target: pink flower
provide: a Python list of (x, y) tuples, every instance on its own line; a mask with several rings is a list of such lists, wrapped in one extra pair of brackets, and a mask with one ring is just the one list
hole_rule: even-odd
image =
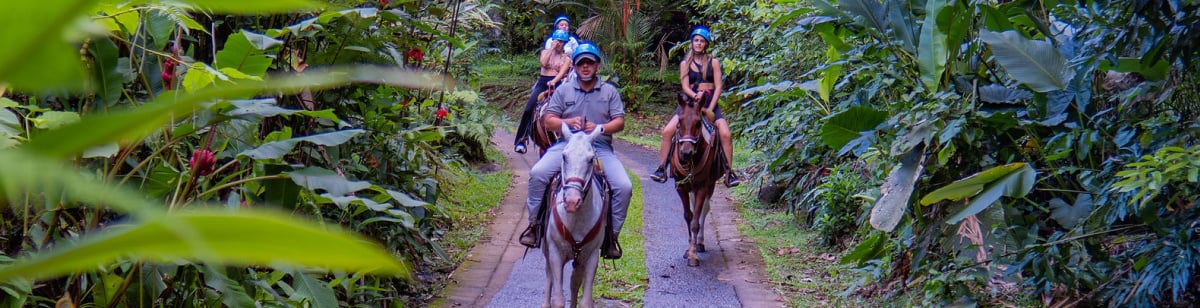
[(448, 116), (448, 112), (447, 110), (443, 108), (439, 108), (439, 109), (436, 114), (437, 119), (443, 119), (447, 117)]
[(200, 176), (208, 175), (214, 171), (216, 160), (213, 152), (207, 149), (196, 149), (189, 161), (190, 167)]

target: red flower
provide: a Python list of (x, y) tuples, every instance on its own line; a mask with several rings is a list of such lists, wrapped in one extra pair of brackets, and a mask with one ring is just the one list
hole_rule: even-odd
[(162, 71), (161, 75), (163, 83), (164, 89), (171, 90), (173, 86), (173, 82), (174, 72), (177, 62), (172, 58), (167, 58), (163, 63), (161, 70)]
[(447, 117), (448, 116), (448, 112), (447, 110), (443, 108), (439, 108), (439, 109), (436, 114), (437, 119), (443, 119)]
[(418, 65), (423, 62), (423, 58), (424, 52), (420, 48), (414, 47), (407, 51), (406, 56), (407, 60), (406, 63), (411, 63), (411, 65)]
[(390, 1), (386, 0), (381, 0), (380, 3), (382, 7), (387, 7), (390, 3)]
[(213, 152), (207, 149), (196, 149), (189, 161), (190, 167), (200, 176), (208, 175), (214, 171), (216, 160)]

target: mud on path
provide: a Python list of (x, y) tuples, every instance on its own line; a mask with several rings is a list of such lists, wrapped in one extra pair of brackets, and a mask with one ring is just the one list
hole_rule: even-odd
[[(707, 223), (705, 241), (709, 252), (701, 254), (701, 267), (688, 267), (682, 255), (686, 248), (686, 228), (679, 199), (671, 182), (659, 183), (651, 181), (648, 173), (657, 159), (657, 151), (618, 140), (614, 145), (621, 160), (641, 181), (644, 193), (633, 198), (643, 198), (644, 243), (622, 243), (626, 245), (640, 244), (645, 247), (645, 260), (650, 282), (642, 305), (650, 307), (784, 307), (783, 299), (767, 286), (762, 260), (757, 247), (738, 233), (737, 223), (740, 219), (725, 188), (719, 185)], [(480, 238), (463, 263), (450, 276), (450, 285), (433, 305), (443, 307), (538, 307), (545, 294), (545, 265), (539, 250), (523, 256), (525, 249), (515, 241), (526, 225), (524, 204), (529, 170), (537, 158), (534, 150), (524, 155), (513, 153), (511, 147), (512, 134), (499, 130), (492, 136), (492, 144), (504, 152), (514, 176), (487, 234)], [(599, 299), (598, 303), (610, 307), (627, 307), (627, 303)]]

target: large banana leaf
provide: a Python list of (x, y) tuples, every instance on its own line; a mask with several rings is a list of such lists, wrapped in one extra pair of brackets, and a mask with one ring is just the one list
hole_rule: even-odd
[(821, 128), (821, 137), (823, 142), (832, 149), (841, 149), (852, 141), (862, 137), (865, 132), (873, 132), (876, 126), (883, 122), (887, 116), (887, 112), (873, 109), (865, 106), (856, 106), (835, 115), (823, 124)]
[(941, 78), (945, 70), (945, 66), (948, 58), (947, 41), (947, 29), (941, 29), (939, 21), (941, 13), (945, 10), (946, 15), (957, 14), (958, 6), (949, 5), (952, 0), (929, 0), (926, 4), (926, 13), (925, 20), (920, 32), (919, 49), (917, 56), (922, 80), (927, 91), (931, 93), (940, 90)]
[(162, 262), (185, 260), (209, 263), (268, 266), (277, 265), (294, 265), (353, 271), (371, 271), (383, 273), (407, 275), (411, 269), (386, 251), (345, 231), (331, 227), (323, 228), (275, 213), (245, 210), (236, 211), (205, 210), (152, 216), (133, 224), (112, 226), (91, 236), (18, 261), (10, 266), (0, 269), (0, 282), (16, 278), (41, 279), (77, 272), (89, 272), (104, 264), (125, 257)]
[(839, 2), (840, 7), (847, 12), (866, 25), (873, 28), (880, 33), (887, 33), (887, 9), (884, 4), (877, 0), (844, 0)]
[[(55, 88), (74, 90), (82, 90), (85, 76), (78, 47), (73, 44), (80, 42), (90, 33), (100, 33), (107, 28), (97, 23), (89, 22), (84, 16), (101, 3), (109, 4), (117, 1), (75, 0), (71, 1), (6, 1), (0, 13), (0, 27), (3, 31), (3, 42), (0, 46), (0, 84), (7, 83), (17, 90), (37, 90)], [(264, 13), (287, 12), (320, 7), (321, 3), (305, 0), (247, 1), (243, 0), (206, 0), (189, 2), (196, 3), (198, 8), (215, 13)], [(123, 5), (131, 6), (149, 3), (149, 0), (134, 0)], [(129, 29), (137, 25), (123, 25)]]
[(990, 46), (995, 60), (1008, 72), (1011, 77), (1038, 92), (1046, 92), (1065, 89), (1076, 73), (1069, 66), (1065, 57), (1049, 42), (1028, 39), (1015, 31), (1006, 31), (998, 33), (983, 29), (980, 33), (980, 38)]
[(921, 143), (914, 147), (901, 157), (900, 165), (896, 166), (889, 174), (881, 188), (881, 195), (872, 209), (869, 223), (876, 229), (886, 232), (893, 231), (902, 218), (911, 198), (916, 182), (921, 176), (926, 155), (925, 150), (925, 144)]
[(238, 156), (247, 156), (257, 160), (272, 159), (278, 159), (292, 151), (293, 148), (302, 141), (325, 146), (335, 146), (346, 142), (365, 131), (360, 129), (353, 129), (295, 138), (285, 140), (269, 142), (251, 150), (238, 154)]
[(138, 140), (163, 127), (175, 119), (187, 116), (200, 109), (201, 103), (220, 98), (244, 98), (269, 90), (279, 94), (295, 93), (306, 88), (317, 90), (353, 82), (379, 83), (411, 88), (430, 89), (441, 89), (445, 83), (453, 83), (450, 79), (430, 73), (415, 72), (392, 68), (364, 67), (337, 68), (324, 71), (308, 70), (304, 75), (293, 75), (262, 81), (246, 80), (217, 87), (207, 87), (187, 94), (177, 91), (168, 91), (159, 94), (155, 100), (131, 110), (109, 114), (89, 116), (76, 123), (42, 133), (26, 145), (27, 149), (40, 154), (55, 157), (66, 157), (80, 153), (86, 149), (115, 142), (127, 142)]
[(1035, 183), (1037, 171), (1023, 163), (1013, 163), (1007, 165), (999, 166), (980, 172), (940, 188), (928, 194), (919, 201), (923, 205), (928, 205), (943, 200), (957, 201), (970, 198), (970, 201), (962, 211), (950, 217), (946, 223), (954, 224), (968, 216), (978, 213), (998, 200), (1003, 196), (1020, 197), (1028, 193)]

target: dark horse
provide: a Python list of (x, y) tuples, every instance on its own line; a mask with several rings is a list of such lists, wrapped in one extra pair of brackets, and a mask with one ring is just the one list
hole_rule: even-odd
[(555, 90), (551, 88), (538, 95), (538, 103), (535, 109), (535, 118), (530, 136), (534, 143), (539, 149), (539, 157), (543, 156), (547, 148), (556, 143), (561, 139), (557, 132), (550, 131), (546, 129), (543, 119), (544, 111), (547, 105), (549, 99)]
[(713, 194), (716, 181), (721, 175), (720, 145), (719, 136), (713, 129), (712, 120), (703, 113), (700, 105), (681, 94), (678, 98), (680, 110), (678, 125), (674, 138), (675, 146), (669, 158), (671, 165), (671, 177), (675, 180), (676, 189), (682, 201), (685, 221), (688, 225), (689, 235), (689, 247), (685, 254), (689, 266), (698, 266), (700, 262), (697, 252), (706, 252), (703, 244), (705, 219), (710, 209), (710, 201)]

